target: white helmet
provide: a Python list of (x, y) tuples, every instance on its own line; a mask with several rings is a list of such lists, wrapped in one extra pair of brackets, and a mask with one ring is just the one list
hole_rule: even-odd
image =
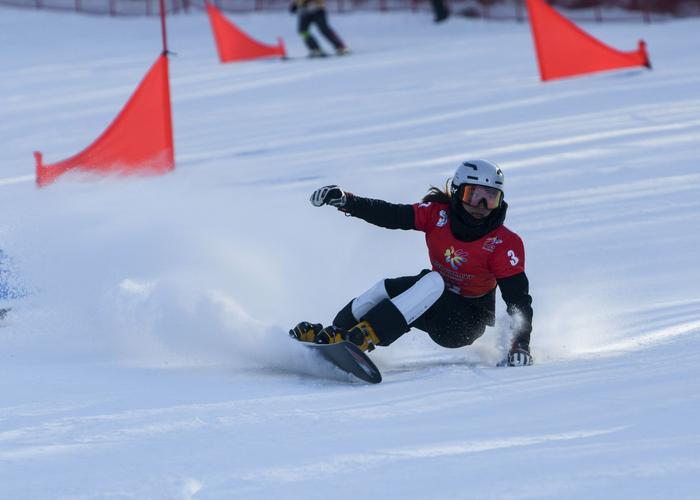
[(480, 159), (464, 161), (456, 170), (451, 182), (451, 191), (453, 195), (459, 190), (460, 186), (466, 184), (486, 186), (494, 188), (504, 192), (504, 176), (502, 171), (497, 164), (488, 160)]

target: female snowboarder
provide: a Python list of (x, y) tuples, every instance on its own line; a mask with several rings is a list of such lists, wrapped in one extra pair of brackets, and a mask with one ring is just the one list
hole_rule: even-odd
[(434, 342), (446, 348), (456, 348), (471, 344), (484, 333), (486, 327), (495, 325), (495, 288), (499, 288), (511, 320), (513, 335), (508, 355), (502, 364), (525, 367), (533, 362), (529, 347), (532, 321), (532, 300), (524, 267), (524, 248), (521, 238), (503, 225), (508, 206), (504, 199), (504, 176), (497, 164), (487, 160), (467, 160), (460, 165), (444, 190), (432, 187), (422, 201), (413, 205), (397, 204), (356, 196), (334, 185), (320, 187), (311, 195), (311, 203), (316, 206), (330, 205), (349, 215), (388, 229), (418, 230), (425, 233), (432, 270), (425, 269), (416, 275), (382, 280), (343, 307), (329, 327), (302, 321), (289, 334), (302, 342), (333, 343), (348, 340), (364, 350), (372, 350), (376, 345), (387, 346), (414, 327), (427, 332)]

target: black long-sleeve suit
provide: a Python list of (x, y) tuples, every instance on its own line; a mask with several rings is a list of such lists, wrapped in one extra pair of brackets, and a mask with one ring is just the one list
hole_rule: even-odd
[[(428, 332), (437, 343), (446, 347), (458, 347), (469, 344), (484, 333), (485, 326), (494, 324), (495, 316), (495, 289), (484, 297), (474, 298), (464, 297), (446, 289), (438, 301), (422, 316), (411, 325)], [(414, 209), (412, 205), (391, 203), (381, 200), (360, 197), (349, 194), (347, 203), (341, 210), (348, 215), (360, 218), (375, 225), (390, 229), (416, 230)], [(529, 350), (530, 336), (532, 328), (532, 299), (529, 293), (529, 282), (525, 272), (496, 280), (507, 309), (508, 314), (515, 319), (513, 345)], [(409, 288), (430, 270), (425, 270), (418, 275), (385, 280), (385, 285), (390, 297), (396, 296)], [(492, 226), (501, 225), (505, 216), (506, 203), (500, 218), (495, 218)], [(342, 311), (335, 320), (340, 323), (351, 321)], [(383, 340), (384, 344), (392, 343), (402, 332)], [(490, 227), (483, 230), (487, 232), (496, 227)]]

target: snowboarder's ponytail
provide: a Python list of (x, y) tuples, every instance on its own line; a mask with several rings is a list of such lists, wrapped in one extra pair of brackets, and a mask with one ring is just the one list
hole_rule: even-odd
[(445, 203), (450, 204), (451, 198), (449, 188), (449, 184), (451, 179), (448, 178), (445, 184), (444, 190), (441, 189), (434, 186), (431, 186), (427, 194), (423, 197), (422, 202), (426, 203), (430, 202)]

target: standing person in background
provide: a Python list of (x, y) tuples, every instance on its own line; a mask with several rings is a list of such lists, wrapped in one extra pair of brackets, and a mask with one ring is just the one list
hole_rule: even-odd
[(433, 341), (446, 348), (457, 348), (470, 345), (484, 333), (486, 327), (495, 325), (496, 288), (500, 289), (510, 317), (512, 338), (508, 353), (501, 365), (526, 366), (534, 362), (529, 350), (533, 313), (528, 279), (525, 273), (524, 245), (520, 237), (503, 225), (508, 206), (504, 199), (504, 176), (497, 164), (487, 160), (478, 159), (462, 162), (444, 191), (433, 186), (419, 204), (398, 204), (356, 196), (334, 185), (321, 187), (312, 194), (311, 201), (314, 206), (329, 205), (348, 215), (388, 229), (418, 230), (424, 232), (432, 269), (424, 269), (416, 275), (381, 280), (343, 307), (329, 326), (302, 321), (290, 331), (290, 335), (301, 341), (325, 344), (350, 341), (364, 351), (371, 350), (376, 346), (388, 346), (413, 327), (427, 332)]
[(309, 57), (325, 57), (327, 54), (323, 52), (315, 37), (311, 34), (309, 30), (312, 24), (316, 24), (322, 34), (333, 46), (337, 55), (347, 55), (349, 52), (344, 43), (332, 28), (328, 25), (325, 4), (325, 0), (293, 0), (289, 7), (290, 13), (298, 13), (298, 31), (309, 51)]
[(439, 23), (445, 20), (449, 17), (450, 13), (445, 4), (444, 0), (430, 0), (435, 17), (434, 20), (435, 23)]

